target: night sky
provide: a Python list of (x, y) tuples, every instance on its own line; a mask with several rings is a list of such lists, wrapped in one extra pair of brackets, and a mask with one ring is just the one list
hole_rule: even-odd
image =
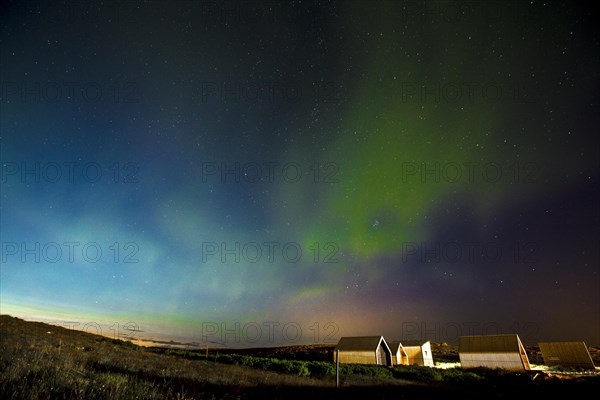
[(583, 340), (592, 345), (600, 345), (599, 37), (594, 13), (576, 2), (339, 1), (249, 2), (178, 1), (108, 2), (5, 1), (0, 7), (1, 135), (1, 313), (111, 334), (126, 338), (239, 347), (337, 341), (341, 335), (383, 335), (388, 339), (426, 338), (436, 342), (457, 342), (459, 335), (518, 332), (526, 344), (544, 340)]

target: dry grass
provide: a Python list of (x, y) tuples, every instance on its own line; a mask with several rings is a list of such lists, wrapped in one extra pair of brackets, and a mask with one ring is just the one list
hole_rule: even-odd
[[(510, 397), (515, 389), (539, 394), (541, 389), (550, 391), (554, 394), (571, 389), (566, 386), (554, 386), (531, 381), (529, 377), (496, 376), (484, 371), (490, 379), (464, 381), (465, 375), (459, 370), (443, 373), (443, 377), (455, 375), (455, 383), (427, 381), (433, 370), (393, 370), (393, 377), (350, 374), (342, 377), (343, 388), (335, 388), (335, 376), (297, 376), (262, 370), (240, 365), (225, 364), (196, 357), (191, 359), (163, 351), (142, 348), (128, 343), (65, 328), (25, 321), (3, 315), (0, 318), (0, 394), (2, 399), (247, 399), (251, 398), (296, 399), (340, 398), (349, 399), (376, 398), (397, 398), (400, 394), (407, 397), (425, 398), (459, 394), (464, 398), (481, 398), (493, 393), (496, 398)], [(279, 359), (292, 358), (306, 360), (327, 359), (332, 346), (315, 346), (314, 348), (302, 347), (255, 350), (254, 356), (271, 356)], [(597, 387), (598, 381), (577, 381), (577, 390), (593, 384)]]
[(0, 390), (3, 399), (12, 398), (61, 398), (78, 399), (101, 398), (122, 399), (141, 398), (146, 399), (179, 398), (239, 398), (239, 388), (289, 387), (298, 386), (327, 386), (328, 382), (307, 377), (299, 377), (256, 370), (248, 367), (228, 365), (206, 361), (188, 360), (179, 357), (154, 353), (123, 342), (64, 328), (23, 321), (7, 316), (0, 316), (1, 341), (0, 346)]
[(392, 378), (349, 376), (342, 378), (346, 388), (340, 389), (335, 388), (335, 377), (301, 377), (241, 366), (196, 359), (192, 360), (146, 349), (124, 342), (65, 328), (34, 322), (28, 322), (5, 315), (0, 315), (0, 391), (2, 399), (196, 399), (297, 398), (363, 398), (366, 391), (375, 386), (381, 395), (392, 387), (396, 387), (403, 382)]

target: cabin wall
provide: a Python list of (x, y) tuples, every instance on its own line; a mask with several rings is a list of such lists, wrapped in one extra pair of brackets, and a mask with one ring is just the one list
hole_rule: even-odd
[(421, 347), (423, 366), (432, 367), (434, 367), (434, 362), (432, 353), (430, 343), (426, 343)]
[(520, 354), (516, 352), (509, 352), (505, 353), (459, 353), (462, 368), (488, 367), (493, 369), (496, 368), (501, 368), (516, 371), (521, 371), (525, 370), (524, 362)]
[[(339, 351), (340, 363), (345, 364), (376, 364), (376, 354), (375, 350), (371, 351), (353, 351)], [(334, 362), (337, 362), (336, 355), (337, 351), (334, 351)]]
[(392, 355), (384, 345), (380, 345), (378, 349), (378, 357), (377, 364), (381, 365), (392, 366), (393, 364)]
[(406, 365), (423, 365), (423, 358), (420, 346), (408, 346), (403, 348), (407, 356)]

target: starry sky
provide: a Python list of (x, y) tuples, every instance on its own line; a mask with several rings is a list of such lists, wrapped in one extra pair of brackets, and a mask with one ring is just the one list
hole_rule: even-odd
[(599, 61), (599, 39), (592, 12), (579, 2), (501, 1), (365, 1), (222, 2), (203, 1), (47, 2), (3, 1), (0, 14), (0, 154), (2, 170), (0, 214), (1, 258), (1, 313), (71, 325), (126, 330), (132, 339), (242, 347), (246, 346), (333, 342), (343, 335), (383, 335), (392, 339), (426, 338), (438, 342), (457, 342), (459, 335), (518, 332), (526, 344), (544, 340), (581, 340), (600, 345)]

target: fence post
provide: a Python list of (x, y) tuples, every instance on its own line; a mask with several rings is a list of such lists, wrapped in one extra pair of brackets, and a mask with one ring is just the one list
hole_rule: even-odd
[(339, 349), (336, 349), (336, 387), (339, 387), (339, 368), (340, 364), (339, 357)]

